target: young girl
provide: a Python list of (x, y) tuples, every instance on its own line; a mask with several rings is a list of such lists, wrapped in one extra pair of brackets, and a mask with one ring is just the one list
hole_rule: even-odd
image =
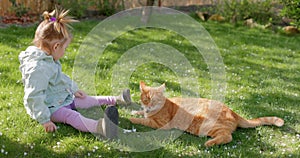
[[(68, 124), (77, 129), (84, 132), (89, 132), (102, 135), (109, 138), (115, 138), (117, 135), (118, 115), (118, 111), (114, 105), (121, 103), (125, 104), (129, 104), (131, 101), (130, 93), (128, 89), (123, 91), (123, 93), (119, 96), (88, 96), (83, 91), (79, 90), (75, 82), (74, 82), (62, 72), (59, 60), (64, 54), (71, 40), (71, 35), (68, 29), (68, 24), (78, 21), (67, 16), (68, 11), (62, 11), (55, 9), (52, 13), (44, 12), (44, 21), (40, 23), (35, 33), (35, 36), (33, 42), (35, 46), (29, 46), (26, 50), (21, 52), (19, 56), (20, 65), (20, 69), (22, 73), (22, 80), (24, 84), (24, 103), (27, 113), (41, 124), (42, 124), (46, 132), (53, 132), (57, 130), (55, 122)], [(113, 105), (106, 108), (105, 112), (106, 116), (104, 118), (97, 120), (86, 118), (76, 111), (76, 108), (89, 108), (96, 105), (100, 106), (104, 104)]]

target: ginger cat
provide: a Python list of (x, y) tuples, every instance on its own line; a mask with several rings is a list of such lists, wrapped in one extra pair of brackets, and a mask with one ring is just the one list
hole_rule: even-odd
[[(232, 132), (236, 130), (237, 127), (248, 128), (264, 125), (275, 125), (279, 127), (283, 126), (284, 122), (281, 118), (275, 117), (264, 117), (248, 120), (243, 118), (231, 110), (224, 104), (220, 102), (202, 98), (166, 98), (163, 94), (165, 88), (165, 84), (158, 87), (147, 87), (144, 82), (140, 81), (141, 98), (141, 102), (144, 109), (145, 110), (136, 112), (136, 114), (143, 114), (145, 118), (130, 118), (130, 121), (135, 124), (141, 124), (153, 128), (170, 129), (174, 128), (182, 130), (198, 136), (203, 135), (212, 137), (212, 139), (206, 142), (204, 146), (210, 147), (210, 146), (228, 143), (232, 141)], [(214, 107), (210, 108), (212, 104)]]

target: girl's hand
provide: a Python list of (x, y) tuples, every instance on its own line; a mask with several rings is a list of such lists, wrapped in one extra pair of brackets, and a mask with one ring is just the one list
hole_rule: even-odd
[(44, 123), (43, 125), (46, 132), (55, 132), (57, 129), (56, 125), (51, 121)]
[(74, 94), (76, 98), (84, 98), (88, 95), (83, 91), (81, 90), (77, 90), (79, 91), (75, 92), (75, 94)]

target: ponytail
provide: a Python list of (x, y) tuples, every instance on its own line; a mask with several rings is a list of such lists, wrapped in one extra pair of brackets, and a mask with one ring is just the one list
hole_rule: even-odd
[(43, 13), (44, 21), (48, 22), (53, 23), (54, 30), (58, 31), (57, 32), (62, 34), (64, 38), (69, 38), (69, 35), (68, 28), (72, 28), (69, 24), (74, 22), (78, 22), (79, 21), (72, 18), (74, 17), (68, 16), (69, 10), (59, 10), (58, 8), (54, 8), (56, 9), (54, 10), (50, 13), (47, 11), (46, 11)]
[(54, 10), (50, 13), (47, 11), (46, 11), (43, 13), (44, 21), (49, 21), (50, 19), (50, 17), (54, 16), (55, 12), (55, 10)]
[(69, 10), (65, 10), (59, 9), (56, 6), (55, 10), (53, 10), (50, 14), (47, 10), (42, 14), (44, 19), (37, 28), (33, 42), (36, 46), (44, 45), (48, 43), (53, 40), (65, 40), (71, 37), (71, 36), (68, 29), (73, 28), (69, 25), (74, 22), (78, 22), (79, 21), (72, 18), (74, 17), (68, 16)]

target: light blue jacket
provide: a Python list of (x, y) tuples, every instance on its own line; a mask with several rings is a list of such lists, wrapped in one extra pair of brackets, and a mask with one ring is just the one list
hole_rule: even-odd
[(28, 114), (34, 119), (38, 121), (41, 125), (49, 121), (51, 114), (61, 107), (71, 104), (73, 101), (74, 97), (73, 93), (78, 90), (76, 83), (72, 81), (69, 77), (64, 74), (61, 69), (61, 65), (59, 61), (54, 61), (53, 57), (46, 54), (45, 52), (34, 46), (29, 46), (26, 50), (21, 52), (19, 56), (20, 66), (20, 70), (22, 74), (22, 79), (24, 86), (24, 105)]

